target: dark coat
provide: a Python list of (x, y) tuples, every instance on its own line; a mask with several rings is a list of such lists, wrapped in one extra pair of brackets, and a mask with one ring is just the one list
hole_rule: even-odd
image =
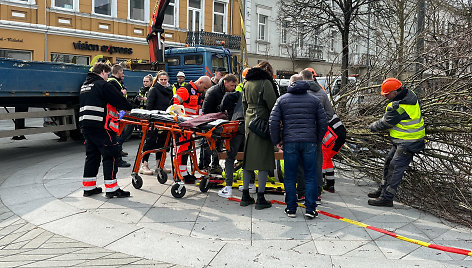
[[(245, 144), (243, 168), (247, 170), (274, 170), (275, 168), (274, 148), (270, 139), (264, 139), (249, 130), (248, 126), (250, 121), (256, 117), (256, 115), (267, 120), (269, 119), (270, 112), (275, 104), (277, 97), (277, 88), (273, 79), (268, 73), (258, 68), (253, 68), (248, 71), (246, 78), (247, 82), (244, 84), (243, 101), (243, 108), (245, 116)], [(262, 104), (258, 104), (258, 97), (263, 90)]]
[(317, 82), (310, 80), (312, 81), (308, 81), (308, 83), (310, 87), (308, 91), (308, 93), (312, 94), (318, 98), (320, 100), (321, 104), (325, 111), (328, 121), (332, 119), (334, 114), (335, 114), (328, 96), (326, 92), (321, 87)]
[(149, 90), (148, 97), (146, 107), (147, 110), (160, 110), (165, 111), (170, 105), (171, 101), (173, 98), (173, 91), (171, 86), (165, 87), (158, 83), (157, 83)]
[(220, 79), (219, 83), (209, 88), (205, 94), (205, 95), (202, 108), (202, 113), (205, 114), (221, 112), (220, 107), (221, 102), (225, 94), (225, 90), (224, 83), (223, 79)]
[[(319, 99), (312, 95), (307, 93), (310, 85), (305, 81), (296, 81), (289, 86), (286, 94), (279, 98), (271, 112), (269, 121), (271, 137), (273, 143), (278, 144), (281, 140), (285, 143), (292, 142), (299, 142), (320, 143), (327, 130), (328, 123), (325, 112)], [(281, 132), (282, 127), (282, 136)]]

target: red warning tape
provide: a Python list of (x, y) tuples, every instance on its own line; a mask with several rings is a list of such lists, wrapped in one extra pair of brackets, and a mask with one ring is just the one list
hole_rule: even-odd
[[(336, 219), (356, 225), (362, 227), (378, 232), (388, 235), (395, 238), (426, 247), (448, 252), (465, 255), (472, 256), (472, 250), (466, 250), (458, 248), (437, 245), (418, 240), (405, 237), (386, 230), (368, 225), (361, 222), (356, 221), (341, 217), (337, 215), (326, 212), (325, 211), (317, 210), (320, 214)], [(274, 200), (269, 201), (273, 204), (287, 205), (283, 201)], [(240, 202), (240, 199), (236, 198), (228, 198), (228, 200), (233, 201)], [(298, 205), (302, 207), (306, 207), (304, 205), (299, 203)]]

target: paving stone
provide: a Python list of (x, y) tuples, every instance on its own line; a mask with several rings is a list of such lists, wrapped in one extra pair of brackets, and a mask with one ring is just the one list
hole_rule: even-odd
[(23, 261), (19, 261), (7, 262), (0, 261), (0, 267), (8, 267), (8, 268), (21, 266), (24, 265), (31, 263), (34, 263), (34, 261), (24, 260)]
[(39, 261), (25, 265), (21, 266), (22, 267), (68, 267), (84, 263), (84, 260), (77, 260), (57, 261), (49, 260), (45, 260), (43, 261)]
[(3, 249), (1, 250), (0, 251), (0, 259), (4, 257), (4, 256), (8, 256), (17, 254), (21, 253), (25, 254), (32, 249)]
[(339, 241), (327, 241), (319, 240), (315, 241), (314, 242), (314, 246), (315, 244), (317, 250), (320, 254), (331, 255), (336, 255), (340, 256), (345, 254), (370, 242), (365, 240), (359, 241), (360, 240), (345, 241), (347, 240)]
[(410, 243), (392, 238), (389, 242), (389, 240), (379, 240), (375, 241), (376, 244), (380, 249), (387, 259), (401, 259), (420, 247), (422, 246), (416, 244)]
[(50, 254), (52, 255), (42, 254), (18, 254), (14, 254), (16, 255), (4, 256), (2, 257), (2, 261), (22, 261), (26, 260), (33, 261), (38, 261), (48, 259), (53, 257), (56, 255)]
[(303, 240), (310, 239), (311, 235), (310, 231), (305, 222), (294, 221), (276, 222), (254, 221), (252, 224), (252, 240), (269, 239), (276, 239), (280, 240), (282, 239), (293, 240), (291, 239), (299, 240)]
[(54, 234), (46, 231), (44, 231), (34, 239), (30, 241), (26, 244), (25, 243), (24, 248), (37, 248), (41, 246), (47, 241), (54, 236)]
[(226, 240), (224, 241), (233, 240), (246, 240), (246, 241), (251, 239), (251, 221), (249, 220), (237, 222), (238, 221), (206, 222), (198, 222), (195, 224), (191, 234), (192, 237), (207, 239)]

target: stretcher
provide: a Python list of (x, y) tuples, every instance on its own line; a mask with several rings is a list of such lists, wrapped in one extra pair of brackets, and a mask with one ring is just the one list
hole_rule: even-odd
[[(180, 113), (167, 112), (154, 110), (151, 111), (139, 109), (134, 109), (120, 120), (120, 133), (127, 124), (140, 125), (143, 133), (137, 152), (131, 175), (132, 179), (132, 184), (136, 189), (140, 189), (143, 185), (143, 181), (139, 174), (140, 166), (143, 156), (152, 153), (163, 152), (157, 174), (157, 179), (162, 185), (169, 179), (163, 169), (168, 150), (170, 150), (174, 184), (171, 188), (171, 193), (176, 199), (185, 196), (186, 190), (182, 176), (179, 169), (178, 155), (189, 155), (191, 166), (190, 174), (194, 175), (197, 172), (201, 174), (199, 187), (202, 192), (206, 192), (209, 188), (210, 178), (208, 172), (199, 169), (197, 163), (196, 148), (195, 141), (205, 138), (211, 150), (215, 150), (215, 143), (216, 139), (221, 139), (228, 151), (230, 147), (229, 140), (237, 133), (240, 122), (221, 119), (205, 121), (205, 116), (190, 116)], [(143, 149), (147, 132), (155, 129), (167, 132), (166, 140), (163, 147), (145, 151)], [(189, 143), (189, 149), (182, 152), (177, 152), (176, 147), (188, 143)], [(190, 138), (183, 141), (178, 141), (179, 136), (185, 137), (190, 136)], [(193, 122), (198, 122), (200, 123), (190, 124)]]

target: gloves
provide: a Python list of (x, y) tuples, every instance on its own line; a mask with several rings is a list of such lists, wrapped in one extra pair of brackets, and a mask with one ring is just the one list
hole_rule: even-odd
[(371, 132), (376, 132), (377, 131), (375, 122), (373, 123), (372, 123), (367, 127), (369, 128)]

